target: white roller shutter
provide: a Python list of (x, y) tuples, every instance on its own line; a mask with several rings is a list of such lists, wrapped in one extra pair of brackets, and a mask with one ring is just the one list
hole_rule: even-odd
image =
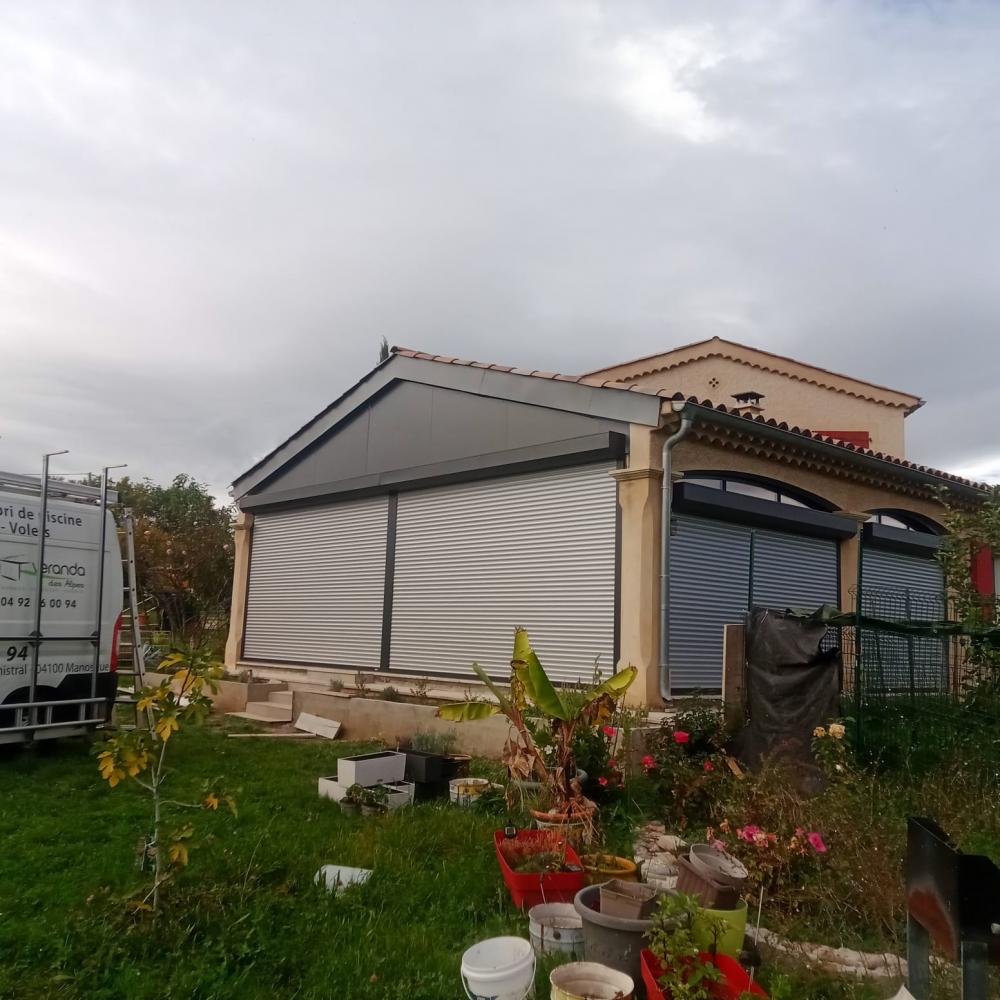
[(399, 495), (390, 662), (393, 670), (472, 676), (471, 666), (474, 660), (495, 676), (508, 676), (514, 627), (525, 626), (550, 677), (560, 681), (589, 680), (596, 657), (606, 678), (613, 670), (617, 488), (607, 464), (546, 471), (404, 493)]
[(380, 658), (387, 527), (387, 497), (381, 497), (297, 510), (259, 513), (254, 519), (249, 577), (244, 646), (245, 658), (378, 669)]

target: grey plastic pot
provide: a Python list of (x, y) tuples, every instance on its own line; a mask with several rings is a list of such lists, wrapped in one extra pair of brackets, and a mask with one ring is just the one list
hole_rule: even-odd
[(637, 996), (642, 995), (640, 986), (642, 979), (640, 956), (642, 949), (646, 946), (645, 937), (652, 924), (651, 919), (632, 919), (600, 913), (600, 885), (590, 885), (579, 891), (574, 900), (574, 906), (583, 921), (585, 960), (603, 964), (629, 975), (637, 985)]

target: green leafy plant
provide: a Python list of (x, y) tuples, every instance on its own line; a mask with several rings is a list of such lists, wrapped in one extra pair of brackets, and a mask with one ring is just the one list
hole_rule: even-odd
[[(545, 672), (531, 645), (526, 629), (518, 628), (515, 632), (509, 691), (503, 692), (477, 663), (472, 667), (497, 702), (474, 701), (440, 706), (438, 717), (458, 722), (479, 720), (503, 713), (512, 726), (501, 757), (512, 778), (539, 781), (548, 795), (553, 814), (568, 821), (589, 819), (597, 806), (585, 796), (575, 773), (573, 754), (574, 735), (578, 727), (599, 725), (612, 716), (617, 700), (623, 696), (635, 679), (638, 671), (632, 665), (597, 685), (581, 691), (559, 691)], [(529, 724), (529, 708), (541, 715), (551, 738), (551, 752), (547, 755), (542, 752)]]
[(334, 692), (338, 692), (343, 691), (345, 685), (343, 680), (338, 677), (330, 679), (328, 683), (328, 689)]
[[(661, 896), (659, 905), (653, 916), (648, 938), (649, 947), (660, 963), (662, 970), (659, 982), (665, 993), (674, 1000), (710, 1000), (714, 995), (709, 987), (721, 978), (719, 970), (709, 961), (705, 961), (694, 937), (693, 928), (694, 921), (699, 912), (697, 900), (692, 896), (677, 892), (673, 894), (667, 893)], [(715, 931), (716, 938), (721, 931), (718, 927)]]
[(388, 791), (383, 785), (378, 785), (367, 788), (364, 788), (361, 800), (362, 807), (376, 813), (384, 813), (388, 811)]
[(167, 752), (173, 734), (180, 732), (183, 724), (200, 722), (210, 713), (212, 703), (205, 690), (216, 691), (215, 681), (222, 673), (222, 666), (204, 646), (182, 646), (163, 660), (160, 666), (169, 675), (160, 684), (143, 688), (137, 695), (137, 714), (144, 713), (150, 729), (122, 730), (105, 742), (98, 754), (98, 765), (101, 775), (113, 789), (122, 782), (133, 782), (149, 794), (152, 807), (151, 833), (145, 838), (141, 851), (140, 866), (152, 861), (154, 882), (147, 894), (131, 902), (133, 910), (158, 912), (162, 888), (177, 868), (187, 865), (194, 829), (191, 823), (178, 824), (169, 833), (165, 829), (167, 812), (176, 808), (217, 810), (222, 801), (235, 814), (236, 806), (231, 796), (207, 789), (199, 804), (165, 798), (164, 785), (170, 775)]
[(360, 806), (366, 803), (366, 789), (358, 783), (353, 783), (347, 790), (342, 801), (346, 802), (350, 805)]
[(207, 486), (181, 473), (166, 487), (148, 480), (136, 481), (125, 476), (115, 484), (121, 505), (132, 510), (135, 517), (135, 549), (137, 574), (145, 593), (154, 598), (164, 630), (170, 634), (172, 643), (219, 644), (230, 607), (234, 558), (234, 507), (218, 507)]
[(385, 701), (394, 702), (398, 702), (402, 701), (402, 696), (398, 689), (391, 685), (387, 685), (379, 694), (379, 699)]

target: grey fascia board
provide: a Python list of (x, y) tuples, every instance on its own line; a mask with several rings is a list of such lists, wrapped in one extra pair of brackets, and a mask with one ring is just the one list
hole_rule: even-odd
[(429, 361), (394, 355), (388, 362), (365, 377), (317, 419), (304, 427), (280, 446), (264, 461), (233, 481), (230, 493), (240, 499), (325, 434), (356, 409), (396, 380), (407, 381), (560, 410), (655, 427), (659, 422), (661, 403), (660, 397), (646, 393), (515, 374), (471, 366)]
[(695, 403), (687, 402), (679, 405), (675, 404), (674, 411), (698, 421), (710, 420), (728, 426), (751, 431), (760, 436), (795, 444), (839, 460), (865, 466), (884, 475), (891, 475), (934, 488), (943, 486), (957, 494), (971, 498), (982, 499), (987, 495), (985, 490), (915, 469), (900, 465), (888, 460), (848, 449), (825, 441), (812, 438), (759, 421), (753, 420)]
[(335, 499), (349, 495), (369, 494), (423, 488), (447, 482), (515, 473), (530, 466), (553, 467), (622, 457), (627, 447), (627, 438), (622, 434), (606, 431), (601, 433), (426, 465), (270, 493), (242, 497), (240, 509), (249, 510), (306, 501), (316, 502), (325, 498)]

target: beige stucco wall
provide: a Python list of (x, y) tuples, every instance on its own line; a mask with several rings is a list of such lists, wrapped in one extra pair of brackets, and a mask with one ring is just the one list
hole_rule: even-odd
[(227, 669), (235, 669), (242, 655), (242, 647), (246, 608), (247, 588), (253, 519), (253, 514), (241, 511), (237, 516), (235, 527), (234, 552), (234, 573), (229, 630), (224, 656), (224, 663)]
[(853, 396), (837, 389), (813, 384), (776, 371), (765, 371), (726, 357), (712, 356), (689, 361), (670, 370), (634, 376), (628, 379), (630, 383), (656, 390), (667, 390), (732, 406), (738, 405), (731, 397), (738, 392), (753, 390), (764, 394), (763, 416), (815, 431), (833, 431), (866, 430), (871, 434), (873, 450), (905, 458), (904, 408)]

